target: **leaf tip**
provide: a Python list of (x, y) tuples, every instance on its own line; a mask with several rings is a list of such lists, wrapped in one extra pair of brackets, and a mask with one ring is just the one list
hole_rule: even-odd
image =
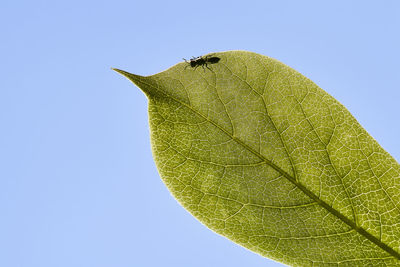
[(116, 68), (110, 68), (114, 71), (115, 71), (125, 77), (133, 83), (138, 87), (148, 96), (150, 95), (150, 91), (147, 84), (143, 82), (146, 80), (146, 77), (130, 73), (126, 71)]
[(126, 71), (120, 69), (114, 68), (110, 68), (113, 70), (125, 77), (135, 84), (138, 85), (138, 83), (143, 76), (138, 75), (130, 73)]
[(120, 74), (128, 78), (128, 80), (130, 76), (134, 74), (132, 74), (130, 73), (117, 68), (113, 68), (111, 67), (112, 70), (115, 71)]

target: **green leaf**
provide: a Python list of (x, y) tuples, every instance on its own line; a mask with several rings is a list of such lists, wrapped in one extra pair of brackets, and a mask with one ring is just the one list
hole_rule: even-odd
[(121, 70), (116, 70), (137, 85), (148, 96), (152, 148), (156, 164), (162, 179), (179, 203), (210, 229), (257, 253), (289, 265), (312, 266), (335, 266), (339, 265), (358, 266), (400, 266), (400, 166), (359, 124), (346, 108), (311, 81), (287, 66), (271, 58), (245, 51), (231, 51), (210, 55), (221, 59), (218, 63), (193, 68), (188, 63), (182, 62), (163, 72), (147, 77), (138, 76)]

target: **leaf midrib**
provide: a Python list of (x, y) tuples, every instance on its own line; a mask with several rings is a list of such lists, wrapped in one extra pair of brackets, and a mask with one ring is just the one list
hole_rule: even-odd
[[(309, 190), (303, 185), (297, 182), (293, 177), (276, 165), (271, 161), (239, 139), (231, 134), (222, 127), (185, 103), (162, 91), (158, 88), (150, 84), (143, 81), (137, 81), (138, 83), (142, 83), (151, 88), (155, 89), (159, 93), (184, 106), (213, 125), (224, 133), (231, 138), (240, 145), (258, 157), (271, 167), (300, 189), (304, 193), (319, 204), (322, 207), (332, 214), (337, 217), (349, 226), (360, 234), (397, 259), (400, 260), (400, 253), (396, 251), (365, 230), (364, 228), (358, 226), (353, 222), (337, 210), (333, 208), (327, 203), (319, 198), (313, 192)], [(129, 79), (129, 72), (121, 71), (125, 76), (127, 74)], [(154, 94), (146, 94), (150, 99)], [(132, 81), (136, 84), (135, 80), (133, 78)], [(139, 89), (141, 87), (138, 85)]]

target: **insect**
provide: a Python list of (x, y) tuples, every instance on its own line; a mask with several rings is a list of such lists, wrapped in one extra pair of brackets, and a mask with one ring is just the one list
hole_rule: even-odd
[(219, 62), (221, 58), (217, 57), (206, 56), (204, 57), (200, 56), (198, 57), (193, 57), (188, 62), (185, 58), (184, 60), (185, 62), (189, 64), (189, 65), (186, 66), (185, 69), (189, 66), (196, 69), (198, 66), (202, 66), (203, 70), (205, 70), (204, 66), (209, 69), (211, 70), (208, 66), (208, 64), (214, 64)]

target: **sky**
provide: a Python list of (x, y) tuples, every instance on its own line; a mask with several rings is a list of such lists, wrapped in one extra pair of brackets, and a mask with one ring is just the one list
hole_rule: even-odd
[(146, 98), (142, 92), (127, 80), (110, 69), (114, 67), (141, 75), (155, 74), (187, 58), (213, 52), (232, 50), (246, 50), (273, 57), (299, 71), (344, 104), (370, 134), (396, 159), (400, 159), (399, 119), (400, 79), (399, 71), (400, 53), (400, 1), (270, 1), (173, 1), (121, 1), (42, 1), (1, 0), (0, 10), (0, 266), (15, 267), (85, 267), (138, 266), (151, 267), (284, 266), (249, 251), (214, 233), (195, 219), (176, 202), (160, 179), (151, 155)]

